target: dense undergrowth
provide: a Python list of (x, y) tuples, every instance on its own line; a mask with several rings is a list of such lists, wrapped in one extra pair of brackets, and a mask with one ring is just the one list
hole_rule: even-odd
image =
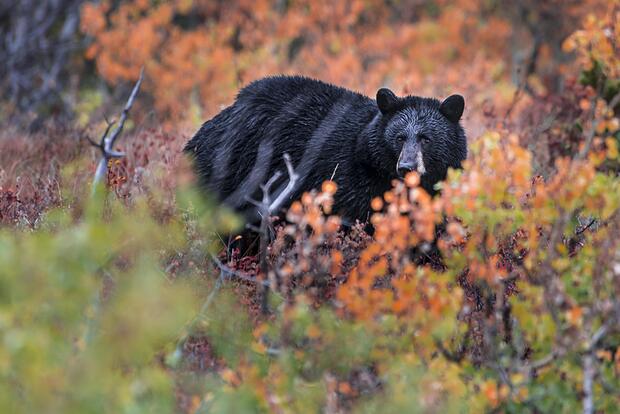
[[(111, 163), (105, 191), (89, 192), (97, 152), (84, 139), (92, 130), (54, 126), (31, 137), (12, 129), (3, 130), (0, 146), (0, 412), (266, 412), (287, 413), (310, 412), (615, 412), (620, 402), (620, 190), (618, 143), (620, 139), (620, 78), (618, 9), (599, 21), (590, 20), (564, 43), (576, 53), (579, 73), (560, 94), (546, 94), (515, 111), (520, 90), (503, 118), (490, 109), (484, 116), (484, 133), (470, 139), (470, 155), (462, 171), (451, 171), (440, 195), (432, 199), (418, 187), (419, 178), (413, 173), (373, 203), (373, 236), (360, 225), (345, 230), (329, 211), (335, 184), (327, 181), (320, 191), (307, 194), (288, 211), (286, 223), (278, 223), (262, 269), (261, 257), (226, 248), (226, 236), (240, 225), (232, 215), (194, 193), (190, 169), (180, 151), (188, 135), (138, 124), (122, 141), (127, 156)], [(263, 302), (265, 284), (270, 284), (267, 307)]]

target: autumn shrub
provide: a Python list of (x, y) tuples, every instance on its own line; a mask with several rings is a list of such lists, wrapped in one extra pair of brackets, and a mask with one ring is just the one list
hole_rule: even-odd
[[(458, 2), (436, 11), (428, 1), (423, 9), (408, 9), (405, 1), (383, 9), (378, 2), (342, 2), (330, 9), (322, 2), (300, 2), (296, 8), (280, 2), (110, 2), (88, 3), (82, 10), (82, 28), (94, 40), (89, 53), (104, 78), (112, 84), (132, 79), (143, 63), (151, 77), (145, 85), (159, 112), (175, 119), (193, 108), (214, 112), (242, 82), (275, 70), (300, 70), (305, 74), (327, 73), (329, 80), (355, 87), (403, 81), (403, 89), (444, 88), (425, 81), (435, 76), (460, 85), (459, 64), (469, 60), (472, 75), (462, 83), (481, 113), (475, 127), (491, 126), (479, 136), (470, 133), (470, 155), (462, 171), (451, 171), (435, 199), (423, 191), (414, 172), (372, 203), (371, 226), (342, 227), (339, 217), (330, 215), (335, 186), (331, 181), (292, 204), (266, 251), (244, 257), (223, 247), (236, 222), (225, 210), (211, 206), (187, 187), (191, 178), (181, 152), (186, 134), (136, 122), (120, 142), (128, 156), (110, 163), (105, 192), (91, 196), (90, 182), (99, 153), (83, 138), (101, 128), (49, 130), (47, 139), (4, 130), (0, 143), (0, 402), (2, 412), (280, 412), (617, 412), (620, 363), (620, 245), (620, 180), (618, 176), (618, 5), (613, 1), (603, 18), (586, 18), (583, 28), (564, 41), (564, 50), (575, 54), (577, 65), (562, 70), (567, 80), (563, 94), (545, 94), (545, 82), (531, 73), (527, 87), (508, 87), (505, 53), (496, 43), (512, 34), (506, 19), (513, 9), (497, 14), (492, 2)], [(420, 58), (420, 73), (405, 75), (413, 58)], [(527, 19), (545, 19), (546, 13), (527, 14)], [(448, 63), (438, 70), (431, 55)], [(134, 53), (115, 44), (139, 45)], [(492, 15), (481, 28), (478, 14)], [(483, 47), (467, 48), (467, 39)]]
[[(10, 227), (17, 226), (32, 228), (37, 226), (42, 216), (50, 209), (60, 207), (77, 209), (75, 203), (81, 203), (88, 193), (94, 173), (94, 160), (101, 155), (98, 149), (91, 146), (87, 138), (93, 139), (101, 132), (96, 125), (89, 130), (52, 123), (45, 132), (31, 134), (8, 127), (0, 136), (0, 225)], [(178, 180), (189, 182), (190, 177), (182, 178), (183, 172), (189, 175), (189, 165), (184, 163), (181, 150), (187, 137), (182, 133), (171, 134), (165, 133), (159, 128), (137, 128), (122, 139), (122, 144), (127, 150), (127, 157), (110, 162), (106, 183), (118, 199), (129, 205), (140, 196), (146, 196), (150, 201), (151, 209), (158, 207), (160, 216), (172, 214)]]
[[(554, 170), (555, 159), (562, 157), (573, 157), (594, 147), (604, 146), (610, 149), (610, 156), (598, 169), (618, 171), (618, 164), (616, 154), (620, 138), (617, 121), (620, 110), (620, 86), (618, 38), (620, 29), (618, 22), (619, 7), (617, 2), (611, 2), (608, 7), (608, 13), (601, 17), (591, 14), (585, 19), (584, 28), (572, 33), (563, 43), (563, 48), (576, 54), (580, 70), (569, 77), (565, 91), (561, 94), (540, 96), (527, 111), (521, 114), (520, 133), (521, 142), (533, 152), (535, 171), (547, 178)], [(595, 124), (588, 132), (584, 140), (585, 125), (593, 118)]]
[[(248, 401), (247, 410), (286, 412), (324, 409), (328, 411), (411, 412), (501, 411), (506, 412), (613, 412), (618, 405), (619, 305), (616, 292), (620, 277), (617, 242), (620, 180), (608, 164), (617, 160), (615, 98), (583, 82), (574, 88), (583, 97), (564, 102), (576, 117), (550, 117), (549, 126), (555, 136), (569, 133), (572, 138), (567, 151), (554, 153), (544, 177), (533, 160), (536, 155), (520, 145), (519, 133), (508, 128), (488, 132), (471, 144), (471, 155), (462, 172), (451, 171), (438, 198), (432, 199), (417, 187), (419, 179), (414, 173), (373, 203), (375, 236), (356, 251), (345, 279), (340, 279), (342, 252), (336, 248), (337, 226), (321, 215), (321, 207), (329, 211), (333, 183), (327, 183), (321, 193), (307, 194), (291, 208), (281, 237), (301, 241), (283, 263), (276, 254), (273, 280), (280, 280), (272, 302), (273, 316), (255, 327), (241, 364), (222, 372), (222, 380), (233, 388), (208, 394), (198, 407), (209, 411), (233, 406), (235, 401)], [(305, 276), (330, 274), (337, 292), (319, 307), (315, 296), (298, 289), (293, 296), (285, 278), (298, 272)], [(420, 266), (413, 261), (410, 249), (435, 243), (441, 251), (442, 267)], [(593, 28), (609, 38), (617, 29), (617, 21), (611, 19)], [(589, 53), (593, 67), (610, 67)], [(446, 226), (439, 236), (436, 231), (440, 222)], [(610, 54), (617, 50), (602, 46)]]
[[(604, 153), (589, 159), (559, 160), (556, 175), (546, 182), (532, 175), (530, 154), (518, 145), (516, 137), (503, 138), (491, 131), (478, 142), (464, 172), (452, 174), (444, 186), (442, 196), (434, 201), (417, 187), (418, 177), (411, 175), (386, 195), (387, 210), (374, 216), (375, 238), (360, 251), (358, 259), (332, 300), (313, 311), (317, 302), (301, 291), (291, 300), (285, 289), (273, 299), (275, 318), (257, 325), (233, 374), (227, 370), (223, 380), (233, 386), (231, 395), (219, 394), (205, 405), (212, 408), (236, 400), (252, 401), (252, 407), (285, 413), (326, 408), (376, 412), (429, 411), (529, 410), (534, 412), (575, 411), (588, 404), (607, 413), (616, 407), (617, 367), (619, 306), (615, 289), (619, 278), (615, 234), (618, 230), (619, 180), (613, 175), (595, 170)], [(449, 216), (446, 232), (439, 241), (447, 270), (441, 272), (415, 265), (409, 254), (411, 247), (434, 238), (434, 224)], [(293, 208), (293, 212), (330, 195), (322, 192)], [(288, 259), (287, 266), (306, 265), (307, 259), (301, 254), (298, 262)], [(337, 250), (324, 259), (338, 265)], [(359, 372), (365, 373), (366, 384), (359, 380)], [(500, 173), (504, 180), (497, 180), (493, 173)], [(296, 233), (307, 234), (304, 225)]]
[[(64, 166), (79, 159), (87, 147), (81, 137), (82, 131), (56, 124), (50, 127), (45, 133), (27, 134), (15, 128), (6, 128), (0, 135), (0, 226), (16, 226), (28, 228), (36, 227), (42, 214), (52, 208), (60, 206), (67, 200), (63, 197), (62, 172)], [(79, 180), (65, 182), (65, 186), (73, 191), (86, 183)]]
[(397, 92), (446, 96), (453, 92), (446, 85), (458, 87), (458, 91), (467, 95), (472, 116), (494, 108), (505, 109), (518, 85), (526, 82), (528, 91), (543, 93), (559, 90), (566, 70), (566, 54), (561, 47), (561, 41), (574, 30), (575, 25), (586, 12), (600, 10), (607, 2), (598, 0), (582, 1), (519, 2), (515, 4), (498, 1), (401, 1), (397, 2), (352, 0), (339, 2), (302, 0), (286, 2), (267, 0), (220, 2), (176, 0), (162, 1), (133, 0), (121, 2), (105, 1), (84, 3), (81, 15), (81, 30), (89, 41), (84, 57), (95, 64), (102, 79), (112, 86), (134, 81), (143, 65), (147, 75), (145, 88), (161, 121), (173, 120), (176, 127), (180, 121), (197, 122), (218, 112), (221, 106), (230, 102), (239, 87), (263, 76), (283, 73), (308, 75), (372, 95), (380, 85), (391, 85)]
[[(42, 407), (49, 411), (156, 409), (169, 410), (176, 394), (190, 395), (185, 410), (203, 412), (291, 412), (329, 410), (400, 412), (417, 407), (418, 411), (536, 410), (540, 411), (573, 410), (590, 398), (598, 410), (611, 411), (617, 402), (612, 390), (617, 384), (617, 245), (613, 235), (619, 230), (620, 182), (615, 175), (596, 169), (611, 150), (590, 151), (587, 156), (558, 160), (555, 174), (546, 181), (533, 175), (530, 152), (518, 145), (518, 137), (490, 131), (472, 146), (472, 155), (463, 172), (452, 172), (435, 200), (418, 188), (419, 179), (414, 173), (379, 200), (374, 200), (373, 237), (341, 232), (337, 218), (326, 216), (335, 189), (329, 181), (320, 193), (308, 194), (292, 207), (269, 256), (274, 283), (270, 298), (271, 316), (251, 320), (239, 303), (239, 281), (226, 282), (223, 290), (210, 295), (210, 306), (197, 314), (197, 301), (209, 291), (196, 288), (207, 274), (220, 273), (206, 254), (210, 242), (190, 234), (213, 231), (213, 211), (197, 210), (198, 201), (180, 192), (177, 210), (165, 220), (144, 205), (145, 196), (134, 196), (131, 205), (108, 204), (102, 216), (102, 199), (87, 205), (80, 220), (58, 211), (47, 215), (43, 226), (35, 232), (3, 231), (3, 343), (3, 404), (7, 409), (28, 411)], [(438, 243), (445, 270), (415, 264), (410, 248), (434, 242), (436, 225), (447, 222)], [(199, 342), (210, 358), (192, 375), (190, 347)], [(327, 289), (318, 289), (310, 276), (321, 277)], [(175, 353), (175, 342), (184, 335), (181, 354)]]
[(2, 269), (0, 303), (0, 390), (0, 406), (3, 412), (77, 412), (144, 411), (170, 412), (174, 404), (173, 383), (159, 359), (162, 351), (174, 340), (183, 324), (196, 312), (198, 298), (195, 292), (200, 283), (196, 280), (190, 285), (189, 278), (169, 279), (162, 269), (166, 253), (179, 248), (184, 242), (181, 223), (172, 220), (165, 226), (153, 220), (143, 200), (135, 199), (136, 205), (131, 211), (115, 203), (108, 205), (106, 214), (102, 216), (102, 199), (95, 199), (89, 203), (81, 220), (75, 223), (68, 210), (51, 211), (38, 231), (2, 231), (0, 235), (0, 261)]

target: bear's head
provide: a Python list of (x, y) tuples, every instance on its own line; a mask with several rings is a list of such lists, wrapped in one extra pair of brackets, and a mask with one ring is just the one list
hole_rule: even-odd
[(464, 110), (464, 98), (459, 95), (452, 95), (442, 101), (414, 96), (398, 97), (389, 89), (383, 88), (377, 91), (377, 105), (381, 113), (381, 140), (388, 158), (382, 166), (390, 168), (390, 172), (401, 178), (411, 171), (416, 171), (420, 174), (422, 187), (432, 194), (436, 192), (433, 186), (438, 182), (445, 179), (448, 168), (460, 168), (467, 155), (467, 145), (464, 131), (459, 122)]

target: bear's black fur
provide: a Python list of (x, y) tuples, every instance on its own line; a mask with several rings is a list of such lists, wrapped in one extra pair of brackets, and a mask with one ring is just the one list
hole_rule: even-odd
[(297, 186), (284, 208), (306, 191), (320, 187), (323, 182), (332, 178), (338, 185), (333, 210), (347, 222), (366, 221), (371, 213), (370, 201), (390, 189), (392, 180), (414, 169), (421, 173), (421, 185), (431, 194), (435, 193), (434, 185), (445, 178), (448, 167), (459, 168), (467, 153), (465, 133), (459, 123), (464, 107), (463, 97), (454, 94), (442, 102), (436, 99), (411, 96), (399, 98), (386, 88), (378, 90), (376, 101), (357, 93), (316, 80), (303, 77), (276, 76), (255, 81), (240, 91), (234, 103), (205, 123), (185, 147), (185, 151), (193, 156), (201, 185), (218, 196), (220, 200), (236, 210), (244, 213), (249, 221), (258, 221), (258, 216), (248, 198), (261, 199), (260, 187), (278, 170), (284, 173), (274, 187), (275, 195), (285, 187), (287, 179), (283, 154), (288, 153), (300, 178)]

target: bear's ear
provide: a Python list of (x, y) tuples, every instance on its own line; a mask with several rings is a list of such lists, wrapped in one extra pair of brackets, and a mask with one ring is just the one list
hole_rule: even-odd
[(378, 90), (376, 100), (377, 100), (377, 104), (381, 112), (385, 115), (391, 112), (394, 108), (398, 100), (397, 96), (388, 88), (382, 88)]
[(450, 96), (443, 101), (440, 106), (439, 111), (449, 120), (454, 123), (457, 123), (460, 119), (463, 113), (464, 109), (464, 98), (460, 95), (455, 94)]

